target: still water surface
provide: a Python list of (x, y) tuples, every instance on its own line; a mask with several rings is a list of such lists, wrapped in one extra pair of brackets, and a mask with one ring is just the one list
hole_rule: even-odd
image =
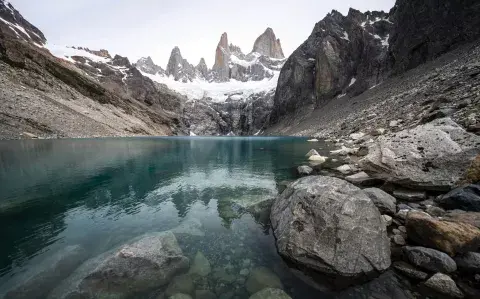
[[(237, 277), (228, 290), (235, 290), (235, 298), (248, 298), (240, 272), (262, 266), (267, 267), (279, 276), (287, 292), (294, 298), (327, 298), (327, 295), (313, 289), (294, 276), (276, 252), (273, 234), (268, 222), (245, 211), (244, 207), (277, 195), (279, 182), (293, 179), (295, 167), (305, 162), (305, 155), (313, 146), (303, 138), (138, 138), (12, 141), (0, 142), (0, 295), (36, 267), (41, 267), (43, 260), (69, 245), (80, 245), (88, 250), (90, 256), (95, 256), (144, 233), (170, 230), (186, 223), (187, 233), (176, 235), (185, 255), (192, 257), (200, 250), (210, 261), (214, 270)], [(316, 149), (327, 145), (316, 143)]]

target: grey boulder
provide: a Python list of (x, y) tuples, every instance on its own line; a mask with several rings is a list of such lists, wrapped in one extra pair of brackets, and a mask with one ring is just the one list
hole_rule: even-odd
[(283, 291), (284, 290), (271, 288), (266, 288), (252, 295), (249, 299), (291, 299), (291, 297)]
[(145, 291), (163, 286), (170, 282), (173, 277), (183, 271), (188, 269), (189, 261), (183, 254), (172, 232), (146, 234), (133, 240), (126, 244), (87, 261), (50, 293), (48, 299), (58, 299), (75, 298), (90, 299), (111, 298), (120, 299), (129, 298)]
[(390, 266), (390, 246), (385, 225), (380, 213), (368, 196), (359, 188), (341, 179), (321, 176), (310, 176), (298, 180), (289, 186), (275, 201), (272, 208), (271, 219), (279, 253), (287, 259), (303, 268), (312, 269), (332, 278), (337, 283), (334, 287), (343, 287), (354, 282), (375, 276), (384, 271)]
[(465, 272), (471, 273), (480, 274), (480, 253), (476, 252), (469, 252), (465, 254), (455, 257), (455, 260), (458, 267), (460, 271)]
[(297, 168), (297, 172), (300, 173), (298, 174), (303, 176), (310, 175), (313, 171), (313, 169), (311, 167), (307, 166), (300, 166)]
[(401, 131), (392, 135), (379, 137), (375, 143), (370, 146), (368, 155), (359, 161), (360, 167), (374, 177), (410, 188), (421, 188), (425, 190), (449, 190), (461, 177), (477, 154), (480, 142), (480, 136), (468, 132), (449, 118), (444, 118), (410, 129)]
[(424, 286), (428, 288), (441, 295), (447, 296), (451, 298), (462, 298), (465, 296), (462, 292), (457, 286), (453, 279), (446, 275), (441, 273), (437, 273), (425, 282)]
[(453, 272), (457, 270), (457, 266), (454, 260), (449, 256), (445, 253), (430, 248), (420, 247), (413, 247), (407, 246), (403, 248), (403, 252), (410, 263), (416, 266), (429, 271), (436, 272), (449, 273)]
[(472, 184), (455, 189), (444, 195), (440, 197), (435, 200), (437, 204), (446, 209), (451, 210), (458, 209), (466, 211), (476, 212), (480, 212), (480, 185), (476, 184)]
[(396, 199), (392, 196), (380, 189), (376, 188), (368, 188), (363, 190), (372, 201), (382, 214), (386, 214), (393, 215), (396, 213)]

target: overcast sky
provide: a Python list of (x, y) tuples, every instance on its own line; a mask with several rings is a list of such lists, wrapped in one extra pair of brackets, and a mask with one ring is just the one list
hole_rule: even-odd
[(213, 66), (216, 47), (222, 33), (227, 31), (229, 42), (241, 47), (244, 53), (251, 52), (255, 39), (268, 27), (272, 27), (275, 33), (281, 40), (285, 55), (290, 55), (310, 34), (316, 22), (320, 21), (333, 8), (345, 15), (351, 6), (362, 11), (371, 10), (389, 10), (394, 4), (394, 0), (252, 0), (221, 1), (217, 0), (57, 0), (9, 0), (26, 19), (42, 30), (50, 43), (61, 45), (84, 46), (93, 49), (105, 48), (112, 54), (119, 54), (127, 57), (134, 62), (142, 56), (151, 56), (156, 64), (166, 67), (173, 46), (179, 46), (183, 57), (195, 66), (203, 56), (209, 67)]

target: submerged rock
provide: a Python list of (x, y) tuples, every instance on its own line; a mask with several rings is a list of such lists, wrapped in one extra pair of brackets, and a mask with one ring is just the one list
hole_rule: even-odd
[(206, 258), (202, 252), (198, 251), (195, 256), (192, 264), (189, 271), (189, 274), (196, 275), (204, 277), (208, 275), (211, 271), (211, 267), (210, 263), (207, 258)]
[(196, 290), (195, 293), (195, 299), (217, 299), (217, 298), (216, 294), (209, 290)]
[(270, 288), (266, 288), (252, 295), (249, 299), (291, 299), (291, 297), (282, 290), (280, 289)]
[(42, 299), (66, 277), (67, 277), (87, 258), (87, 254), (84, 248), (78, 245), (71, 246), (68, 246), (62, 249), (36, 266), (32, 272), (28, 272), (19, 277), (19, 284), (6, 294), (4, 298), (7, 299)]
[(165, 292), (165, 295), (170, 296), (179, 293), (191, 295), (193, 295), (195, 287), (192, 278), (188, 275), (181, 275), (173, 278), (173, 279), (169, 284)]
[(400, 185), (417, 189), (421, 188), (425, 190), (448, 190), (461, 178), (473, 159), (477, 155), (480, 142), (480, 136), (469, 133), (449, 118), (443, 118), (415, 128), (399, 132), (390, 136), (381, 136), (369, 149), (369, 154), (359, 162), (362, 168), (374, 177)]
[(188, 269), (189, 261), (183, 254), (172, 231), (147, 234), (133, 240), (126, 244), (87, 261), (50, 293), (48, 299), (62, 299), (73, 298), (92, 299), (109, 298), (122, 299), (131, 297), (139, 293), (166, 285), (177, 274)]
[(476, 184), (471, 184), (473, 185), (469, 185), (455, 189), (444, 195), (436, 199), (435, 202), (442, 207), (449, 210), (458, 209), (468, 211), (476, 212), (480, 212), (480, 185)]
[(184, 220), (179, 224), (179, 225), (171, 230), (173, 233), (178, 234), (184, 234), (194, 236), (201, 236), (201, 237), (205, 236), (205, 232), (203, 230), (203, 226), (201, 222), (197, 219), (193, 218), (189, 218)]
[(267, 268), (263, 267), (259, 267), (252, 270), (252, 271), (246, 283), (246, 288), (250, 294), (254, 294), (266, 288), (270, 288), (283, 289), (283, 285), (277, 275), (276, 275), (271, 271)]
[(390, 246), (383, 220), (380, 213), (373, 203), (362, 190), (347, 182), (337, 178), (318, 176), (310, 176), (298, 180), (291, 185), (276, 200), (272, 208), (271, 219), (276, 238), (279, 253), (292, 262), (302, 267), (318, 271), (334, 279), (340, 288), (352, 282), (370, 277), (386, 270), (390, 265)]
[(457, 267), (455, 261), (449, 256), (445, 253), (430, 248), (420, 247), (413, 247), (407, 246), (402, 248), (405, 255), (409, 262), (416, 266), (429, 271), (436, 272), (450, 273), (456, 271)]
[(477, 250), (480, 246), (480, 230), (466, 223), (458, 223), (447, 221), (438, 220), (423, 212), (409, 212), (406, 221), (407, 234), (409, 239), (423, 246), (434, 248), (447, 253), (452, 256), (453, 256), (459, 253), (465, 253), (473, 250)]

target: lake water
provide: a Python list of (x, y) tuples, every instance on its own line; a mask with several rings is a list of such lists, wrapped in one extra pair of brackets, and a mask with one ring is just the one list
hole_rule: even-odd
[[(245, 274), (258, 267), (267, 267), (281, 279), (286, 291), (294, 298), (328, 298), (326, 294), (316, 291), (294, 276), (276, 252), (275, 241), (267, 219), (249, 214), (243, 207), (278, 195), (278, 182), (294, 179), (296, 166), (306, 162), (305, 155), (312, 147), (324, 147), (319, 152), (328, 153), (324, 143), (308, 143), (305, 138), (220, 138), (174, 138), (132, 138), (6, 141), (0, 142), (0, 295), (44, 264), (44, 260), (69, 245), (81, 245), (93, 257), (144, 233), (176, 229), (178, 241), (185, 255), (191, 258), (200, 250), (209, 260), (213, 269), (206, 286), (216, 293), (230, 292), (231, 298), (249, 298), (245, 288)], [(220, 287), (217, 280), (222, 280)]]

